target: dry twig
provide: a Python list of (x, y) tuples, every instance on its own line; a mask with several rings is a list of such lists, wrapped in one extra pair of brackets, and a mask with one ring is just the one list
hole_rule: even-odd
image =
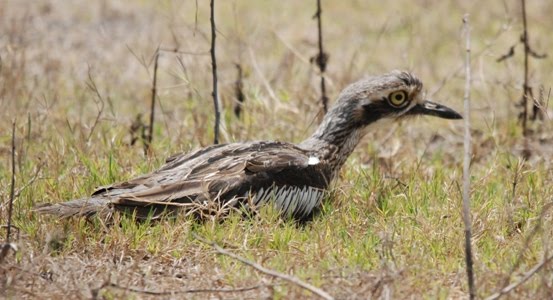
[(122, 286), (118, 284), (111, 282), (107, 282), (99, 288), (101, 289), (107, 287), (123, 290), (135, 293), (158, 296), (167, 296), (180, 294), (201, 293), (225, 293), (244, 292), (261, 288), (268, 286), (263, 284), (239, 288), (208, 288), (194, 289), (190, 289), (171, 291), (154, 291), (132, 287), (126, 286)]
[(523, 260), (526, 251), (529, 247), (532, 240), (542, 227), (543, 218), (548, 213), (549, 209), (553, 207), (553, 202), (549, 202), (544, 205), (541, 212), (537, 223), (532, 230), (526, 237), (523, 244), (523, 248), (520, 250), (516, 259), (510, 270), (509, 274), (506, 277), (504, 283), (504, 288), (506, 288), (509, 283), (511, 277), (516, 270), (520, 265)]
[[(521, 0), (521, 9), (523, 25), (523, 32), (520, 38), (520, 41), (510, 47), (508, 53), (500, 57), (495, 61), (499, 62), (503, 61), (514, 56), (516, 47), (519, 42), (524, 46), (524, 67), (523, 90), (523, 94), (518, 105), (522, 110), (519, 115), (519, 119), (522, 127), (524, 136), (528, 135), (527, 123), (528, 117), (528, 102), (531, 101), (533, 109), (531, 120), (543, 119), (543, 112), (541, 108), (541, 104), (534, 98), (533, 90), (529, 82), (529, 57), (531, 56), (536, 59), (542, 59), (548, 56), (545, 54), (538, 54), (535, 50), (531, 48), (529, 38), (527, 22), (526, 5), (526, 0)], [(524, 156), (529, 156), (529, 153)]]
[(220, 116), (219, 101), (218, 96), (217, 75), (216, 52), (215, 45), (216, 47), (216, 39), (215, 14), (215, 0), (210, 0), (210, 11), (211, 33), (211, 47), (212, 73), (213, 88), (212, 93), (215, 111), (214, 139), (214, 144), (219, 144), (219, 134)]
[(518, 281), (513, 283), (490, 296), (485, 299), (488, 300), (493, 300), (497, 299), (506, 294), (510, 292), (525, 282), (538, 272), (551, 261), (553, 260), (553, 255), (550, 255), (542, 261), (526, 272)]
[(153, 138), (154, 121), (155, 111), (155, 106), (157, 94), (157, 77), (158, 63), (160, 55), (159, 46), (156, 50), (154, 60), (154, 70), (152, 82), (151, 97), (150, 118), (150, 122), (149, 122), (147, 139), (144, 143), (144, 152), (145, 156), (149, 152)]
[(471, 245), (471, 232), (470, 205), (470, 172), (471, 150), (470, 114), (470, 101), (471, 79), (471, 72), (470, 61), (471, 57), (470, 30), (469, 26), (468, 15), (465, 15), (463, 19), (463, 25), (466, 37), (466, 55), (465, 64), (466, 78), (464, 100), (464, 118), (465, 122), (464, 151), (463, 182), (463, 218), (465, 229), (465, 252), (467, 272), (467, 278), (468, 282), (470, 299), (475, 299), (476, 295), (476, 289), (474, 281), (474, 276), (473, 261)]
[(8, 216), (6, 228), (6, 238), (5, 243), (0, 245), (0, 264), (8, 253), (11, 248), (14, 251), (18, 250), (15, 245), (10, 242), (12, 223), (13, 203), (15, 195), (15, 132), (16, 124), (14, 120), (12, 123), (12, 131), (11, 158), (12, 168), (10, 194), (10, 199), (8, 209)]
[(11, 170), (12, 174), (11, 175), (10, 198), (8, 210), (7, 231), (6, 239), (6, 243), (9, 244), (10, 242), (11, 225), (13, 210), (13, 202), (15, 194), (15, 135), (16, 123), (14, 120), (12, 123), (12, 128), (11, 161), (11, 165), (12, 169)]
[(319, 53), (315, 56), (314, 60), (319, 68), (321, 76), (321, 100), (323, 108), (325, 114), (328, 110), (328, 98), (326, 94), (325, 78), (324, 73), (325, 73), (328, 60), (328, 54), (324, 52), (323, 47), (322, 22), (322, 13), (320, 0), (317, 0), (317, 10), (314, 16), (317, 20), (318, 30), (318, 41)]
[(91, 67), (89, 65), (88, 67), (88, 79), (87, 86), (91, 91), (95, 93), (97, 100), (94, 100), (98, 109), (98, 113), (97, 114), (94, 122), (86, 139), (87, 143), (91, 140), (90, 139), (102, 116), (105, 104), (104, 99), (101, 94), (92, 75)]
[(257, 270), (258, 271), (271, 276), (282, 279), (298, 286), (309, 291), (323, 299), (335, 299), (330, 295), (324, 291), (291, 275), (285, 274), (269, 269), (226, 250), (214, 242), (211, 242), (201, 237), (195, 233), (192, 233), (195, 239), (199, 240), (201, 242), (211, 246), (214, 249), (220, 254), (228, 256), (241, 262)]
[(234, 112), (237, 118), (238, 117), (239, 119), (241, 112), (243, 103), (245, 99), (245, 95), (243, 91), (243, 72), (241, 64), (237, 63), (235, 65), (237, 69), (237, 79), (235, 83), (235, 95), (237, 102), (234, 108)]

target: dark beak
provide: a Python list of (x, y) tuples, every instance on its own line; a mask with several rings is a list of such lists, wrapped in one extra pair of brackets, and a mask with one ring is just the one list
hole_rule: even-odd
[(411, 110), (406, 113), (409, 115), (429, 115), (447, 119), (462, 119), (461, 115), (452, 109), (442, 105), (429, 101), (425, 101), (421, 103), (414, 106)]

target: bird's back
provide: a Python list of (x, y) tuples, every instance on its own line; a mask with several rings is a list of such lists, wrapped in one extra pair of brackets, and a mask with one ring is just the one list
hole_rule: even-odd
[(285, 216), (301, 220), (311, 217), (319, 205), (329, 182), (329, 171), (326, 163), (313, 151), (302, 149), (292, 144), (279, 142), (251, 142), (217, 145), (210, 146), (187, 154), (179, 154), (168, 158), (165, 164), (155, 172), (126, 181), (99, 188), (89, 197), (41, 207), (37, 211), (63, 216), (103, 214), (110, 214), (116, 210), (127, 210), (133, 212), (138, 218), (159, 217), (165, 211), (192, 213), (197, 215), (216, 214), (240, 207), (258, 207), (272, 201)]

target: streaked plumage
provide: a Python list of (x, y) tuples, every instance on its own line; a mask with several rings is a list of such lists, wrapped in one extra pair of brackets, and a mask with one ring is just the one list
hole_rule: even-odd
[(328, 187), (360, 140), (372, 125), (388, 120), (392, 120), (411, 115), (427, 114), (455, 120), (462, 117), (449, 108), (424, 100), (421, 82), (408, 72), (395, 71), (385, 75), (366, 78), (351, 85), (345, 89), (313, 135), (298, 145), (283, 142), (263, 141), (214, 145), (186, 154), (179, 154), (168, 158), (165, 165), (155, 172), (127, 181), (99, 188), (89, 197), (41, 207), (37, 211), (65, 217), (79, 215), (109, 214), (116, 210), (134, 211), (139, 218), (160, 216), (165, 211), (213, 215), (225, 210), (242, 207), (256, 208), (271, 202), (286, 216), (299, 220), (307, 220), (317, 211)]

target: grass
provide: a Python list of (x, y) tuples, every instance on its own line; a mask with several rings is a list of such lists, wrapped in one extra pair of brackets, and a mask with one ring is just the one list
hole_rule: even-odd
[[(97, 295), (107, 299), (154, 297), (104, 285), (108, 281), (124, 287), (166, 292), (200, 288), (238, 288), (261, 284), (268, 285), (245, 292), (206, 294), (210, 297), (255, 298), (305, 298), (314, 296), (295, 286), (261, 274), (231, 258), (223, 256), (191, 236), (193, 232), (267, 268), (297, 276), (339, 298), (463, 298), (467, 296), (464, 261), (461, 205), (462, 123), (422, 118), (370, 133), (344, 167), (320, 216), (303, 227), (280, 219), (270, 207), (262, 210), (259, 217), (244, 219), (235, 214), (225, 221), (198, 223), (186, 218), (137, 223), (121, 215), (118, 226), (107, 226), (100, 220), (60, 220), (36, 215), (30, 210), (40, 202), (57, 202), (90, 194), (95, 187), (130, 178), (155, 169), (171, 154), (210, 144), (214, 137), (208, 55), (180, 55), (184, 69), (173, 54), (164, 54), (159, 61), (159, 99), (151, 156), (144, 156), (141, 145), (129, 146), (129, 128), (138, 113), (148, 114), (153, 52), (159, 45), (197, 52), (208, 50), (208, 7), (200, 6), (195, 24), (195, 1), (107, 1), (96, 3), (74, 1), (66, 6), (52, 0), (0, 2), (0, 152), (4, 158), (0, 164), (0, 219), (4, 223), (9, 192), (11, 120), (17, 118), (17, 189), (24, 188), (14, 204), (14, 223), (20, 230), (19, 252), (0, 265), (0, 296), (10, 298), (90, 298)], [(322, 2), (325, 49), (330, 53), (328, 89), (332, 100), (345, 85), (364, 75), (382, 73), (396, 68), (413, 70), (424, 82), (430, 98), (461, 110), (463, 94), (461, 18), (467, 12), (471, 14), (474, 60), (472, 198), (473, 240), (478, 296), (485, 297), (500, 289), (522, 252), (523, 256), (510, 279), (514, 280), (540, 261), (549, 250), (553, 231), (551, 210), (542, 215), (543, 207), (553, 199), (551, 119), (533, 125), (531, 136), (525, 140), (516, 121), (516, 102), (521, 95), (522, 58), (519, 54), (501, 65), (494, 61), (518, 40), (522, 28), (517, 1), (498, 3), (488, 1), (438, 2), (400, 0), (384, 2)], [(224, 126), (223, 141), (274, 139), (297, 142), (308, 136), (317, 124), (319, 81), (315, 68), (307, 62), (316, 52), (315, 2), (243, 1), (218, 1), (218, 53)], [(530, 35), (537, 50), (552, 49), (553, 42), (548, 31), (553, 4), (544, 1), (528, 3)], [(552, 266), (547, 267), (508, 296), (514, 299), (552, 297)], [(235, 62), (244, 64), (246, 101), (241, 121), (232, 116)], [(534, 86), (544, 85), (545, 96), (550, 87), (552, 59), (531, 62)], [(97, 126), (91, 131), (99, 113), (96, 94), (87, 87), (89, 70), (104, 103)], [(526, 147), (533, 155), (524, 162), (520, 157)], [(205, 298), (205, 292), (175, 297)]]

